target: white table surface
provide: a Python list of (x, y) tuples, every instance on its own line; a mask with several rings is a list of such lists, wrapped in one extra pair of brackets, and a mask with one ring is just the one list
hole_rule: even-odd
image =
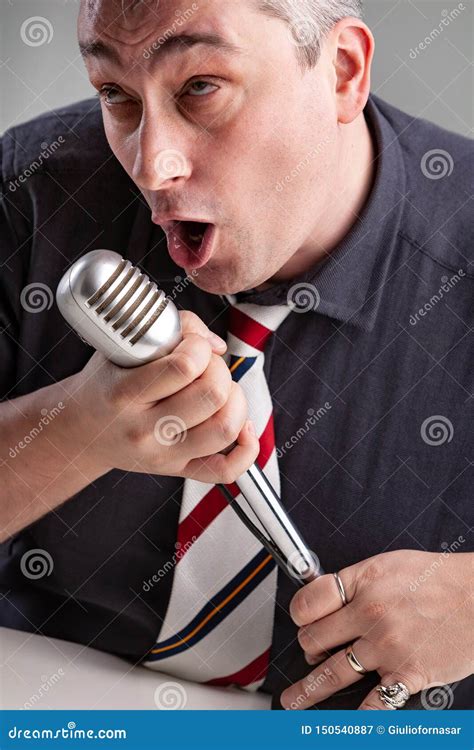
[(270, 697), (262, 694), (251, 694), (241, 690), (203, 686), (153, 671), (141, 666), (133, 666), (123, 659), (74, 643), (0, 627), (0, 710), (13, 709), (143, 710), (180, 708), (187, 709), (252, 709), (270, 709)]

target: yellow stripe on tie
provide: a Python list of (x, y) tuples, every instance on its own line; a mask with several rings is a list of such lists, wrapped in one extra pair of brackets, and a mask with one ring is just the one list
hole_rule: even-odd
[(240, 357), (229, 369), (231, 373), (235, 371), (240, 364), (245, 360), (245, 357)]
[(236, 589), (232, 592), (212, 611), (208, 614), (200, 624), (196, 626), (192, 632), (178, 642), (167, 646), (156, 649), (152, 649), (151, 653), (155, 654), (164, 652), (168, 650), (173, 649), (185, 643), (204, 627), (204, 625), (222, 609), (225, 605), (227, 603), (235, 597), (239, 592), (268, 562), (272, 560), (272, 556), (268, 555), (247, 578), (238, 585)]

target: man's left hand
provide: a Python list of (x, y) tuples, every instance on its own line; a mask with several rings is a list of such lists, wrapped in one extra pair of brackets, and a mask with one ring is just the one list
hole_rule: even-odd
[[(319, 665), (307, 676), (282, 692), (281, 703), (287, 709), (305, 709), (360, 680), (364, 676), (350, 665), (343, 647), (331, 656), (326, 652), (344, 644), (351, 644), (355, 656), (366, 671), (377, 671), (384, 686), (402, 681), (412, 695), (435, 684), (442, 685), (462, 680), (473, 672), (473, 633), (472, 588), (474, 555), (470, 553), (432, 553), (409, 550), (401, 550), (380, 554), (339, 571), (348, 603), (344, 606), (333, 574), (326, 574), (302, 587), (294, 596), (290, 605), (290, 615), (299, 628), (298, 639), (309, 665)], [(385, 709), (378, 693), (374, 688), (366, 697), (358, 709)]]

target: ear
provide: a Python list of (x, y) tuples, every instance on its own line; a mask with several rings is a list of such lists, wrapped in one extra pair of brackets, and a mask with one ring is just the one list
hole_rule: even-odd
[(331, 33), (332, 53), (332, 60), (335, 72), (335, 99), (338, 122), (345, 124), (352, 122), (361, 112), (365, 107), (370, 91), (370, 76), (375, 44), (373, 36), (369, 28), (360, 19), (353, 17), (346, 17), (337, 23)]

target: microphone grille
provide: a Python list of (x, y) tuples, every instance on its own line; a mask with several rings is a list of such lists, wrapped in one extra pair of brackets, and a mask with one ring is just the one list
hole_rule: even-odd
[(101, 285), (86, 301), (87, 306), (99, 317), (103, 325), (110, 327), (132, 346), (142, 338), (165, 310), (169, 301), (165, 294), (148, 277), (128, 261), (117, 255), (118, 262), (116, 267), (108, 277)]

